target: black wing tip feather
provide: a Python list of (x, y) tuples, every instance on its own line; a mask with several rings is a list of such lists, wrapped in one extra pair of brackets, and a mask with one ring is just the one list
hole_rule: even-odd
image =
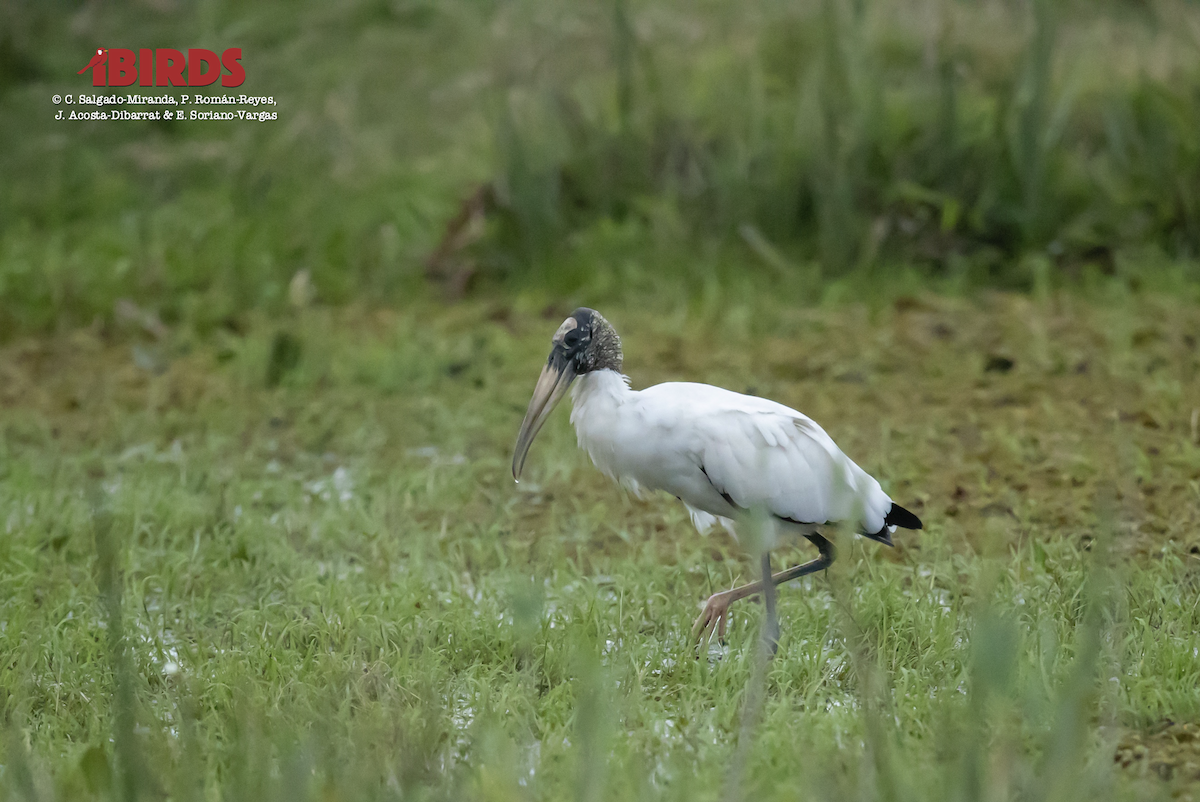
[(923, 529), (923, 523), (915, 514), (908, 510), (893, 502), (888, 512), (885, 517), (885, 526), (889, 526), (894, 525), (904, 529), (919, 530)]
[(889, 529), (892, 526), (908, 529), (918, 530), (923, 528), (923, 524), (917, 516), (910, 511), (893, 503), (885, 517), (884, 525), (877, 533), (861, 533), (866, 537), (889, 546), (894, 546)]

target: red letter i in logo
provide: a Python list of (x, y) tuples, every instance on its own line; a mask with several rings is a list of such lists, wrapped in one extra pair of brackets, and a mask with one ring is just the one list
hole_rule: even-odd
[(153, 86), (153, 51), (149, 49), (139, 49), (139, 85), (144, 87)]
[(107, 60), (107, 50), (102, 48), (98, 48), (95, 54), (84, 68), (80, 69), (77, 74), (82, 74), (91, 68), (92, 72), (93, 86), (97, 87), (104, 86), (106, 82), (107, 72), (105, 65)]

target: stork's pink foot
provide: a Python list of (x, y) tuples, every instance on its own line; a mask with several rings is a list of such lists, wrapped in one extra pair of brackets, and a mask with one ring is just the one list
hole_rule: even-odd
[(728, 609), (731, 603), (738, 598), (733, 590), (714, 594), (708, 599), (702, 612), (695, 622), (692, 629), (692, 637), (693, 643), (698, 644), (715, 634), (719, 641), (723, 641), (726, 634), (728, 618)]

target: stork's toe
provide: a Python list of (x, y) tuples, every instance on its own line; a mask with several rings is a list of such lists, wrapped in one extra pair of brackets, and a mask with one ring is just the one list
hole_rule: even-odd
[(707, 601), (701, 613), (695, 621), (692, 630), (692, 642), (697, 645), (709, 638), (715, 633), (719, 641), (723, 642), (727, 631), (728, 609), (732, 600), (730, 592), (723, 592), (712, 595)]

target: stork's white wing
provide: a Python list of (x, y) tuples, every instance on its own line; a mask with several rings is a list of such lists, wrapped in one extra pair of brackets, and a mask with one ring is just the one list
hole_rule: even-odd
[[(845, 521), (871, 534), (882, 529), (891, 501), (876, 481), (845, 455), (821, 427), (802, 413), (770, 400), (744, 395), (703, 384), (673, 383), (651, 387), (639, 394), (646, 409), (668, 405), (673, 419), (688, 431), (679, 432), (690, 446), (693, 457), (718, 493), (733, 505), (744, 510), (763, 508), (778, 517), (806, 525)], [(707, 509), (709, 513), (722, 514), (719, 510)]]

